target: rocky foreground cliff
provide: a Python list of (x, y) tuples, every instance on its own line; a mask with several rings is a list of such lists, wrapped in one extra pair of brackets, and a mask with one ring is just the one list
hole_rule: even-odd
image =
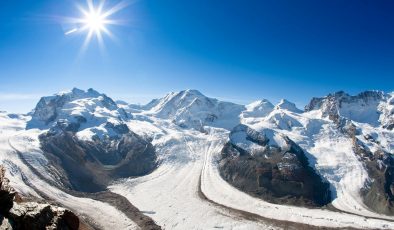
[(5, 169), (0, 165), (0, 229), (9, 230), (15, 229), (16, 230), (36, 230), (49, 229), (74, 230), (81, 229), (79, 218), (72, 212), (66, 209), (45, 203), (41, 203), (28, 201), (24, 201), (13, 188), (9, 185), (9, 181), (5, 176)]

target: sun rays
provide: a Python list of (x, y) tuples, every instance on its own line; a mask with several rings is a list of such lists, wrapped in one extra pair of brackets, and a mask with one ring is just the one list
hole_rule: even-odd
[(110, 31), (110, 27), (116, 25), (120, 25), (122, 21), (121, 20), (112, 18), (112, 16), (129, 5), (131, 1), (121, 1), (111, 7), (107, 7), (105, 0), (98, 0), (96, 5), (94, 0), (86, 0), (86, 4), (84, 5), (77, 4), (77, 8), (79, 12), (80, 16), (78, 17), (72, 17), (67, 19), (68, 23), (72, 24), (72, 27), (64, 33), (65, 35), (80, 34), (85, 34), (85, 38), (81, 48), (81, 52), (84, 52), (86, 50), (93, 39), (97, 39), (98, 44), (101, 50), (105, 49), (104, 48), (104, 36), (114, 39), (114, 34)]

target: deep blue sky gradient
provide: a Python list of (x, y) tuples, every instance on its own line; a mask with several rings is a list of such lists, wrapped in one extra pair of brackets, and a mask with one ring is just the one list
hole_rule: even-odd
[[(26, 112), (33, 108), (39, 96), (50, 94), (73, 87), (86, 88), (92, 87), (113, 97), (134, 102), (146, 102), (150, 99), (161, 96), (167, 92), (189, 88), (198, 89), (207, 95), (240, 103), (247, 103), (257, 99), (266, 98), (274, 103), (284, 97), (303, 107), (312, 96), (322, 96), (334, 91), (343, 90), (353, 94), (368, 89), (384, 90), (390, 92), (394, 90), (394, 1), (360, 0), (293, 1), (275, 0), (159, 0), (137, 0), (127, 8), (112, 17), (125, 21), (123, 26), (109, 26), (117, 40), (105, 37), (106, 52), (100, 52), (96, 41), (92, 42), (84, 55), (78, 55), (85, 35), (64, 36), (68, 26), (61, 17), (79, 15), (74, 3), (85, 4), (84, 0), (55, 1), (51, 0), (2, 0), (0, 6), (0, 109), (12, 112)], [(118, 1), (107, 0), (107, 6), (115, 5)]]

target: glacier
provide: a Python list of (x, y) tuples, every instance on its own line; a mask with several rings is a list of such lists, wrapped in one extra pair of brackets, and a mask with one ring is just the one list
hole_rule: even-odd
[[(139, 210), (164, 229), (204, 229), (211, 228), (234, 229), (286, 229), (288, 225), (298, 229), (323, 227), (373, 229), (394, 229), (394, 215), (380, 206), (375, 207), (365, 200), (366, 194), (376, 179), (368, 167), (373, 164), (377, 167), (390, 167), (385, 159), (394, 153), (393, 108), (394, 94), (375, 91), (369, 91), (353, 96), (340, 91), (320, 98), (313, 98), (303, 111), (294, 104), (284, 99), (275, 105), (264, 98), (245, 106), (208, 97), (196, 90), (187, 90), (170, 93), (143, 106), (115, 102), (109, 97), (92, 89), (86, 91), (74, 88), (70, 91), (42, 98), (32, 112), (24, 115), (0, 112), (0, 164), (4, 165), (13, 187), (25, 196), (52, 200), (70, 209), (104, 229), (139, 229), (144, 228), (114, 205), (87, 197), (81, 197), (63, 190), (61, 180), (63, 172), (51, 164), (52, 159), (41, 148), (40, 135), (50, 132), (74, 132), (77, 139), (83, 141), (107, 141), (115, 143), (123, 135), (122, 130), (114, 127), (126, 127), (155, 148), (157, 167), (151, 173), (133, 177), (117, 177), (108, 184), (107, 190), (124, 197)], [(258, 153), (262, 147), (246, 140), (241, 133), (231, 136), (231, 130), (241, 124), (254, 130), (260, 135), (265, 134), (272, 145), (283, 146), (283, 137), (287, 137), (301, 147), (308, 159), (311, 167), (329, 184), (332, 198), (330, 205), (319, 208), (313, 208), (271, 203), (250, 195), (226, 182), (220, 175), (218, 160), (224, 145), (231, 139), (250, 152)]]

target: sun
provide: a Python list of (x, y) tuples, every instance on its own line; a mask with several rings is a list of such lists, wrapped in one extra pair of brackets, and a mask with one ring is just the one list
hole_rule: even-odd
[(83, 19), (85, 26), (86, 27), (90, 30), (95, 32), (96, 33), (103, 31), (105, 29), (106, 25), (107, 24), (105, 15), (101, 14), (101, 13), (94, 10), (90, 12), (89, 12), (86, 14), (84, 19)]
[(97, 4), (92, 0), (86, 0), (86, 6), (77, 5), (77, 9), (79, 10), (80, 17), (74, 17), (68, 18), (67, 22), (73, 25), (69, 30), (65, 32), (65, 35), (69, 35), (79, 33), (85, 33), (86, 35), (84, 42), (82, 46), (82, 51), (84, 51), (90, 43), (94, 37), (98, 40), (98, 44), (100, 45), (100, 49), (104, 47), (103, 34), (111, 38), (115, 38), (114, 37), (110, 30), (110, 26), (119, 25), (121, 24), (121, 20), (111, 18), (114, 14), (128, 6), (130, 2), (127, 0), (121, 1), (117, 4), (111, 7), (107, 8), (105, 0), (97, 0), (98, 4)]

